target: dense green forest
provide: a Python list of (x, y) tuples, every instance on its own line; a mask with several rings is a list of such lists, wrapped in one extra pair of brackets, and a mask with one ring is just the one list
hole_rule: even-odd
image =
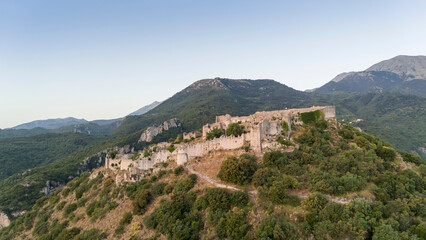
[[(164, 236), (169, 239), (335, 239), (411, 240), (426, 238), (425, 191), (426, 164), (417, 156), (409, 153), (396, 151), (390, 144), (372, 135), (361, 132), (349, 125), (338, 125), (320, 119), (300, 127), (293, 127), (292, 139), (297, 146), (293, 151), (274, 151), (265, 153), (261, 162), (250, 151), (239, 156), (229, 158), (222, 163), (218, 176), (224, 181), (239, 185), (243, 191), (231, 191), (227, 189), (206, 187), (196, 175), (189, 175), (181, 166), (172, 171), (166, 168), (138, 182), (116, 186), (113, 179), (100, 174), (90, 181), (88, 173), (75, 179), (47, 198), (41, 198), (28, 213), (12, 222), (10, 226), (0, 231), (1, 239), (12, 239), (25, 233), (41, 239), (103, 239), (109, 237), (120, 239), (131, 234), (130, 239), (160, 239)], [(112, 228), (103, 228), (95, 224), (119, 210), (122, 218), (116, 218)], [(339, 196), (352, 199), (349, 203), (333, 200), (330, 196)], [(127, 198), (131, 200), (131, 209), (122, 210)], [(297, 191), (309, 192), (307, 198), (298, 198)], [(80, 224), (76, 227), (80, 221), (87, 221), (91, 228)], [(59, 218), (51, 218), (55, 212), (60, 212)]]
[(0, 129), (0, 138), (26, 137), (33, 136), (45, 133), (72, 133), (76, 132), (80, 133), (84, 133), (92, 135), (107, 135), (111, 133), (120, 124), (120, 120), (115, 121), (111, 123), (108, 122), (111, 120), (97, 120), (101, 123), (106, 122), (106, 124), (88, 123), (66, 126), (54, 129), (47, 129), (38, 127), (31, 129)]
[(105, 140), (108, 137), (100, 135), (90, 135), (74, 133), (58, 134), (52, 134), (48, 133), (29, 137), (7, 138), (0, 138), (0, 165), (2, 166), (0, 169), (0, 180), (26, 169), (32, 168), (48, 164), (64, 157), (76, 151)]

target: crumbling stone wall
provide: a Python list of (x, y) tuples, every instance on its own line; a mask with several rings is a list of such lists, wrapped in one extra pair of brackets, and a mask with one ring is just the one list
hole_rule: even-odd
[[(245, 133), (237, 137), (224, 135), (219, 138), (198, 142), (175, 144), (176, 150), (171, 153), (166, 149), (171, 145), (167, 142), (157, 144), (157, 151), (146, 157), (141, 157), (135, 161), (130, 159), (127, 155), (122, 156), (116, 159), (111, 159), (107, 158), (105, 167), (114, 169), (127, 170), (132, 174), (145, 170), (153, 169), (157, 163), (169, 161), (176, 161), (178, 165), (183, 164), (192, 159), (206, 155), (211, 151), (224, 150), (231, 150), (241, 148), (249, 143), (251, 149), (257, 152), (261, 152), (265, 148), (270, 149), (280, 145), (275, 142), (275, 137), (282, 133), (282, 122), (286, 121), (289, 126), (288, 138), (290, 134), (292, 124), (302, 124), (299, 119), (300, 113), (320, 110), (324, 112), (325, 119), (335, 118), (335, 106), (326, 106), (322, 107), (316, 107), (296, 109), (291, 109), (263, 112), (257, 112), (253, 115), (240, 117), (233, 117), (229, 115), (217, 116), (215, 123), (204, 125), (202, 135), (204, 139), (209, 131), (216, 127), (225, 131), (229, 124), (239, 122), (244, 126)], [(153, 133), (160, 131), (159, 128), (163, 129), (181, 126), (177, 119), (172, 119), (167, 121), (156, 130), (149, 133), (143, 132), (141, 139), (148, 140), (153, 137)], [(193, 132), (184, 134), (184, 139), (188, 139), (199, 136), (200, 133)], [(119, 166), (112, 168), (112, 164)]]

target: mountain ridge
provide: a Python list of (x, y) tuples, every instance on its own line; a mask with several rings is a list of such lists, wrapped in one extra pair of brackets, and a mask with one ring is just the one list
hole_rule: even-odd
[(400, 55), (395, 57), (375, 64), (363, 71), (356, 72), (356, 71), (341, 73), (324, 85), (314, 90), (315, 92), (326, 93), (339, 91), (346, 92), (395, 92), (405, 94), (411, 94), (424, 97), (426, 96), (426, 56), (414, 56)]

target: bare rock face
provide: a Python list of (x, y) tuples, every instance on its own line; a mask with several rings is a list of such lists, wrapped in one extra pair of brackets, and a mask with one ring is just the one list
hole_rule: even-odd
[(60, 182), (49, 180), (47, 180), (45, 186), (40, 192), (47, 196), (49, 195), (57, 189), (61, 188), (65, 186), (66, 185)]
[(5, 213), (1, 212), (0, 213), (0, 228), (9, 226), (10, 222), (9, 218), (8, 217)]
[(181, 123), (177, 118), (173, 118), (164, 122), (163, 124), (159, 125), (154, 125), (149, 127), (142, 133), (140, 138), (139, 141), (140, 142), (142, 141), (151, 142), (154, 137), (158, 135), (164, 131), (168, 131), (171, 128), (181, 127)]

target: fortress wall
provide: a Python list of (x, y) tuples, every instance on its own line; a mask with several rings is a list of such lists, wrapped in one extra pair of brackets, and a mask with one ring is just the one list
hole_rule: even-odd
[[(262, 151), (262, 141), (276, 135), (280, 134), (282, 130), (281, 124), (283, 120), (289, 122), (289, 135), (291, 131), (291, 119), (293, 118), (293, 124), (302, 124), (298, 119), (298, 113), (308, 112), (318, 110), (323, 111), (326, 119), (335, 117), (335, 106), (326, 106), (324, 107), (316, 107), (296, 109), (283, 110), (264, 112), (257, 112), (253, 115), (242, 117), (231, 117), (229, 114), (216, 117), (216, 123), (204, 125), (202, 135), (205, 139), (207, 132), (216, 127), (220, 129), (226, 129), (227, 125), (234, 122), (252, 122), (252, 124), (246, 125), (246, 133), (238, 137), (228, 136), (224, 136), (207, 141), (195, 143), (182, 144), (178, 145), (178, 149), (171, 154), (166, 148), (170, 145), (167, 143), (160, 143), (156, 145), (161, 149), (157, 152), (153, 153), (151, 157), (147, 157), (137, 161), (134, 167), (141, 170), (148, 170), (154, 167), (155, 163), (164, 162), (170, 160), (176, 160), (178, 165), (183, 164), (189, 160), (206, 155), (211, 151), (222, 150), (231, 150), (243, 147), (246, 142), (250, 142), (251, 148), (256, 151)], [(117, 163), (122, 160), (120, 169), (127, 169), (133, 161), (129, 159), (107, 159), (105, 167), (110, 168), (112, 163)], [(276, 148), (274, 140), (271, 144), (266, 142), (264, 147)], [(192, 133), (188, 133), (187, 136), (192, 136)]]
[(135, 167), (136, 166), (136, 162), (130, 159), (122, 159), (121, 161), (120, 170), (127, 170), (131, 164), (132, 165)]
[(166, 162), (168, 159), (175, 158), (177, 155), (176, 149), (173, 153), (171, 153), (166, 149), (162, 149), (158, 151), (153, 153), (152, 156), (148, 157), (145, 157), (140, 160), (138, 160), (136, 165), (134, 166), (137, 167), (139, 169), (144, 170), (148, 170), (155, 167), (154, 166), (154, 165), (161, 162)]
[(322, 111), (324, 112), (325, 118), (325, 119), (334, 118), (336, 117), (336, 113), (335, 106), (328, 106), (324, 107)]
[(257, 126), (252, 129), (250, 133), (250, 146), (253, 150), (257, 151), (261, 151), (262, 150), (261, 141), (261, 126)]

